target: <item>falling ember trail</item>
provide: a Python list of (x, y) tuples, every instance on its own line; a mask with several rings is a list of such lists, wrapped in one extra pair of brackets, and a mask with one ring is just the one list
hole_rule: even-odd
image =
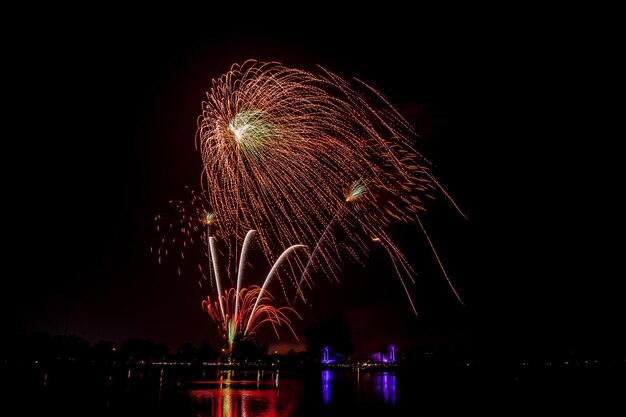
[(434, 246), (420, 219), (419, 216), (416, 216), (417, 221), (421, 229), (425, 236), (432, 251), (443, 274), (449, 286), (458, 300), (462, 305), (465, 305), (463, 301), (449, 278), (444, 266), (440, 259)]

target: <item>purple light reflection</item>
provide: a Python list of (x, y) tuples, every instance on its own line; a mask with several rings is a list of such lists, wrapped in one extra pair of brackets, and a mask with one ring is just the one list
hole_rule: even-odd
[(333, 371), (327, 370), (322, 370), (322, 394), (323, 400), (325, 405), (328, 405), (330, 399), (331, 389), (331, 383), (334, 377)]
[(381, 396), (383, 400), (392, 404), (395, 405), (396, 399), (396, 377), (395, 373), (391, 372), (380, 372), (382, 373), (372, 374), (372, 388), (380, 399)]

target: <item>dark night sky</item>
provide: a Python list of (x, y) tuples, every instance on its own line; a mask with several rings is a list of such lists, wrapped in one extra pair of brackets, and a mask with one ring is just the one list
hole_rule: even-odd
[(418, 148), (435, 163), (434, 173), (471, 219), (463, 219), (441, 199), (424, 219), (451, 276), (467, 303), (463, 308), (455, 302), (417, 230), (397, 230), (398, 240), (411, 256), (419, 278), (414, 290), (420, 317), (413, 317), (397, 280), (374, 255), (368, 267), (348, 266), (342, 285), (319, 283), (313, 308), (300, 310), (306, 322), (339, 313), (350, 322), (359, 353), (367, 353), (382, 343), (395, 343), (406, 350), (416, 346), (513, 346), (530, 349), (599, 348), (621, 342), (625, 312), (617, 247), (607, 239), (620, 237), (619, 225), (610, 220), (617, 211), (610, 171), (615, 168), (607, 145), (609, 113), (600, 99), (608, 87), (602, 51), (581, 27), (556, 27), (548, 21), (532, 20), (532, 25), (511, 22), (461, 21), (402, 18), (402, 10), (347, 24), (338, 17), (321, 16), (315, 23), (231, 27), (208, 12), (171, 13), (164, 11), (157, 16), (88, 15), (83, 19), (26, 19), (5, 51), (7, 125), (4, 137), (6, 230), (3, 290), (3, 329), (63, 333), (64, 328), (93, 342), (144, 335), (173, 348), (180, 342), (208, 339), (216, 344), (214, 325), (199, 307), (202, 296), (194, 282), (157, 265), (148, 248), (157, 240), (152, 217), (169, 209), (168, 200), (184, 197), (184, 185), (198, 189), (201, 161), (194, 147), (195, 122), (210, 81), (245, 59), (271, 60), (312, 71), (318, 63), (346, 78), (359, 77), (383, 92), (423, 136)]

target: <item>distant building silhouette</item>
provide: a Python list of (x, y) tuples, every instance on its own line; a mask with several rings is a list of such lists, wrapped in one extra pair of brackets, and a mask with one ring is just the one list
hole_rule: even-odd
[(390, 345), (386, 348), (386, 352), (377, 352), (369, 356), (370, 359), (375, 362), (386, 363), (396, 363), (396, 353), (397, 349), (394, 345)]
[(344, 358), (344, 355), (338, 354), (340, 353), (335, 352), (328, 346), (324, 346), (324, 347), (320, 352), (321, 358), (320, 356), (321, 363), (326, 364), (333, 363)]

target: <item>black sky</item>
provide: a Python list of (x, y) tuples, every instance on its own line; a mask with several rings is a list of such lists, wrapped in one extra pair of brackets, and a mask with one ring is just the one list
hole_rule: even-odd
[(299, 25), (230, 25), (208, 11), (160, 12), (158, 17), (112, 13), (85, 16), (81, 19), (25, 19), (6, 49), (8, 122), (4, 137), (6, 232), (3, 314), (4, 328), (13, 331), (71, 332), (95, 342), (143, 335), (173, 347), (184, 341), (214, 340), (214, 326), (200, 308), (201, 294), (194, 283), (157, 266), (148, 249), (155, 241), (153, 217), (169, 209), (168, 200), (184, 197), (184, 186), (199, 187), (200, 159), (194, 148), (196, 121), (205, 90), (234, 63), (254, 58), (310, 70), (319, 64), (346, 78), (358, 77), (380, 90), (423, 135), (418, 147), (435, 165), (434, 173), (470, 218), (465, 220), (441, 199), (424, 219), (451, 277), (466, 301), (465, 308), (456, 303), (417, 229), (397, 229), (398, 239), (414, 261), (419, 278), (414, 290), (420, 317), (412, 316), (397, 280), (375, 259), (365, 268), (349, 265), (342, 285), (321, 283), (315, 294), (315, 308), (300, 310), (306, 321), (337, 313), (349, 320), (360, 352), (387, 342), (406, 347), (451, 345), (520, 346), (530, 349), (587, 349), (620, 344), (624, 316), (618, 248), (608, 237), (621, 238), (620, 225), (610, 220), (616, 212), (612, 157), (606, 146), (610, 113), (601, 97), (608, 91), (602, 48), (583, 28), (537, 19), (524, 24), (514, 20), (412, 19), (391, 20), (392, 12), (350, 21), (326, 15)]

